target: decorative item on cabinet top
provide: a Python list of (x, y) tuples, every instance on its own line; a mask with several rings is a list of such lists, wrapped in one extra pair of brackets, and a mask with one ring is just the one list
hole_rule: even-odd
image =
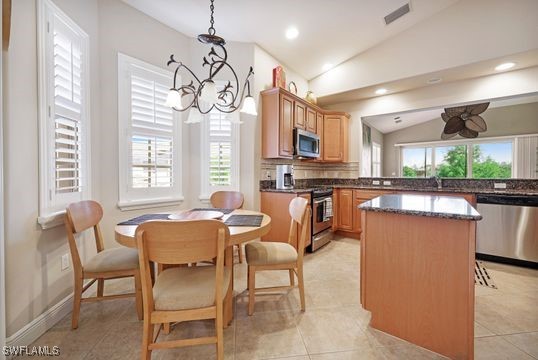
[(297, 87), (294, 81), (291, 81), (288, 86), (288, 91), (294, 94), (295, 95), (297, 95)]
[(279, 65), (273, 69), (273, 88), (275, 87), (279, 87), (285, 89), (286, 89), (286, 75), (284, 70), (283, 67)]
[(317, 103), (317, 98), (312, 91), (307, 91), (305, 98), (305, 100), (312, 104), (316, 105)]

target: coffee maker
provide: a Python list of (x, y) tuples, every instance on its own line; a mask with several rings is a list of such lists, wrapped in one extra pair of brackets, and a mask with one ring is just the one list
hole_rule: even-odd
[(293, 189), (295, 184), (293, 176), (293, 165), (276, 165), (276, 189)]

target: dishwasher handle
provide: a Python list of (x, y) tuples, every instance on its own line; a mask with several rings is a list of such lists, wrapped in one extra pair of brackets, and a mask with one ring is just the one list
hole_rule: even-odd
[(502, 205), (523, 206), (538, 207), (538, 195), (512, 195), (490, 194), (477, 194), (476, 200), (478, 204), (487, 204)]

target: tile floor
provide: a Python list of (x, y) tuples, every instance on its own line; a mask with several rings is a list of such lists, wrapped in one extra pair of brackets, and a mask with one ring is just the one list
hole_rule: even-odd
[[(298, 291), (293, 289), (289, 294), (271, 295), (259, 295), (253, 317), (247, 316), (246, 278), (246, 265), (236, 265), (235, 290), (238, 294), (235, 306), (236, 318), (230, 327), (225, 330), (225, 358), (239, 360), (270, 359), (305, 360), (415, 359), (437, 359), (441, 356), (368, 327), (369, 314), (359, 306), (359, 244), (356, 240), (341, 238), (315, 253), (305, 257), (306, 313), (300, 313)], [(476, 328), (475, 359), (538, 359), (538, 271), (487, 263), (487, 267), (499, 289), (494, 289), (478, 286), (476, 290)], [(143, 324), (137, 320), (133, 300), (119, 300), (106, 302), (83, 304), (79, 330), (70, 331), (70, 316), (65, 317), (32, 345), (60, 345), (62, 359), (101, 359), (114, 360), (138, 358)], [(154, 352), (153, 359), (215, 359), (214, 346), (200, 346), (174, 350)], [(170, 335), (164, 337), (172, 339), (214, 333), (212, 321), (199, 321), (176, 325)], [(257, 284), (263, 286), (284, 283), (288, 278), (287, 273), (274, 272), (257, 275)], [(132, 283), (121, 280), (104, 287), (106, 292), (129, 291)]]

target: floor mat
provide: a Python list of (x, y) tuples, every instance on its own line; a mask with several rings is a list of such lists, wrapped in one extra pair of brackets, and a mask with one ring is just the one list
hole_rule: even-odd
[(494, 289), (498, 289), (488, 272), (484, 265), (481, 261), (476, 260), (475, 263), (475, 284), (489, 287)]

